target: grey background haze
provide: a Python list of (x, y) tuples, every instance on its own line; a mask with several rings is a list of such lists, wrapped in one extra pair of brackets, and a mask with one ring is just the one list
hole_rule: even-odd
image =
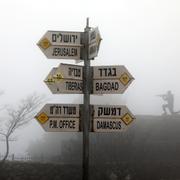
[[(36, 44), (47, 30), (83, 31), (86, 23), (86, 17), (90, 17), (90, 26), (94, 27), (98, 26), (103, 39), (98, 56), (92, 63), (92, 65), (125, 65), (131, 74), (136, 78), (123, 95), (116, 95), (92, 96), (92, 103), (126, 104), (133, 114), (162, 114), (161, 105), (163, 101), (154, 95), (165, 93), (171, 89), (175, 96), (175, 110), (180, 110), (180, 79), (179, 81), (180, 59), (180, 0), (113, 0), (109, 1), (85, 0), (68, 0), (64, 1), (60, 0), (8, 0), (4, 1), (0, 0), (0, 21), (1, 25), (0, 34), (0, 71), (1, 83), (0, 90), (4, 90), (5, 94), (1, 98), (1, 105), (6, 104), (15, 104), (21, 99), (34, 92), (46, 94), (48, 98), (48, 102), (56, 103), (82, 103), (82, 96), (76, 95), (52, 95), (49, 90), (43, 82), (44, 79), (52, 68), (57, 66), (61, 63), (74, 63), (74, 60), (52, 60), (45, 57)], [(18, 153), (24, 153), (29, 142), (41, 138), (45, 132), (34, 119), (28, 126), (19, 130), (17, 134), (19, 141), (12, 144), (12, 151)], [(67, 133), (60, 133), (60, 139), (70, 135)], [(1, 116), (5, 117), (5, 112), (1, 112)]]

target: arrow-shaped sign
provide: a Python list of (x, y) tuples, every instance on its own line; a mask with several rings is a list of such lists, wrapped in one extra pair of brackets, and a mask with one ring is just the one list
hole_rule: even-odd
[(46, 104), (35, 117), (45, 131), (50, 132), (69, 132), (67, 131), (77, 132), (79, 131), (79, 127), (80, 123), (79, 122), (80, 115), (79, 111), (79, 105), (75, 104)]
[(63, 75), (67, 76), (66, 75), (68, 74), (62, 74), (58, 68), (53, 68), (48, 75), (44, 81), (53, 94), (70, 94), (68, 93), (75, 94), (82, 94), (83, 81), (81, 80), (65, 79)]
[(94, 105), (93, 126), (93, 131), (96, 132), (119, 132), (126, 129), (126, 125), (129, 125), (135, 118), (134, 116), (129, 110), (126, 106), (112, 105)]
[(80, 59), (80, 49), (82, 45), (81, 44), (81, 32), (77, 32), (61, 31), (47, 31), (37, 44), (45, 55), (46, 55), (47, 58), (52, 59)]
[(125, 66), (121, 65), (123, 66), (94, 66), (93, 69), (93, 94), (116, 94), (120, 93), (120, 94), (124, 92), (134, 79), (133, 77), (128, 71)]
[(102, 40), (98, 27), (94, 28), (92, 28), (92, 29), (89, 33), (89, 59), (92, 59), (98, 55), (98, 53), (100, 45), (101, 40)]

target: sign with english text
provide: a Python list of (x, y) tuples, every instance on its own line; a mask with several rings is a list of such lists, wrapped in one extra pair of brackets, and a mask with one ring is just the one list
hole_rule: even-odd
[[(65, 74), (61, 73), (59, 69), (57, 68), (53, 68), (45, 79), (44, 81), (45, 83), (53, 94), (82, 94), (83, 89), (83, 82), (82, 80), (74, 79), (66, 79), (62, 76), (65, 75), (66, 77), (67, 73), (67, 71)], [(72, 76), (74, 76), (74, 74), (69, 74)], [(75, 70), (69, 69), (72, 70), (70, 73)], [(81, 77), (81, 74), (80, 75)]]
[(120, 105), (93, 105), (93, 131), (96, 132), (119, 132), (125, 130), (127, 125), (129, 125), (135, 118), (134, 116), (129, 110), (126, 106)]
[(133, 77), (128, 71), (125, 66), (121, 65), (122, 66), (94, 66), (93, 69), (93, 94), (120, 94), (124, 92), (128, 87), (134, 79)]
[(125, 130), (126, 130), (126, 126), (125, 125), (122, 121), (121, 119), (94, 119), (93, 122), (93, 132), (121, 132)]
[(35, 117), (45, 131), (50, 132), (70, 132), (68, 131), (74, 132), (78, 132), (79, 130), (79, 126), (80, 110), (79, 105), (75, 104), (46, 104), (39, 112)]
[(47, 31), (37, 44), (41, 50), (45, 55), (48, 59), (74, 59), (79, 60), (80, 58), (81, 42), (81, 32), (77, 32), (61, 31)]

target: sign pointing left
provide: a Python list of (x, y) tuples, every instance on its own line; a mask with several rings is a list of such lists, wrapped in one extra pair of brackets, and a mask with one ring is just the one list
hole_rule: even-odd
[(46, 104), (35, 117), (45, 131), (50, 132), (69, 132), (67, 131), (78, 132), (79, 130), (79, 124), (80, 112), (79, 114), (80, 108), (79, 110), (79, 105), (75, 104)]
[[(60, 71), (59, 68), (53, 68), (48, 75), (44, 81), (53, 94), (63, 94), (61, 93), (70, 94), (68, 93), (75, 94), (82, 94), (83, 86), (83, 81), (78, 79), (66, 79), (66, 78), (68, 74)], [(75, 71), (72, 69), (70, 69), (70, 78), (73, 75), (75, 75), (71, 73)], [(82, 69), (80, 69), (81, 71), (81, 75), (82, 73)]]
[(81, 38), (81, 32), (77, 32), (61, 31), (47, 31), (37, 44), (41, 50), (46, 56), (47, 58), (52, 59), (80, 59)]

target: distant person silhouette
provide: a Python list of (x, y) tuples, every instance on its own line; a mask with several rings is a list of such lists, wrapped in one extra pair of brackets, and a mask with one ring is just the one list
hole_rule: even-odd
[(167, 108), (169, 110), (170, 114), (173, 114), (174, 112), (174, 96), (171, 92), (170, 90), (165, 94), (161, 95), (157, 95), (161, 97), (162, 97), (164, 101), (167, 101), (167, 104), (163, 104), (162, 107), (163, 111), (164, 111), (163, 115), (167, 115)]

